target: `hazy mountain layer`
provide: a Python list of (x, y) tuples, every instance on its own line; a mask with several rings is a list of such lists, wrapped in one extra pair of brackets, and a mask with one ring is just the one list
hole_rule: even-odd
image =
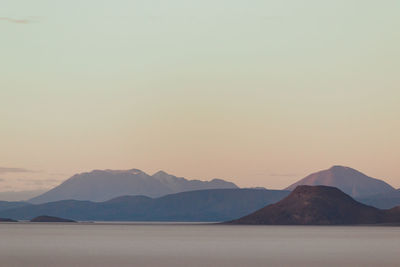
[(289, 191), (273, 190), (247, 189), (213, 189), (211, 190), (206, 190), (183, 192), (154, 199), (144, 196), (128, 196), (120, 197), (104, 202), (98, 202), (67, 200), (48, 203), (13, 209), (0, 212), (0, 217), (10, 218), (22, 220), (29, 220), (37, 216), (44, 215), (60, 217), (76, 220), (115, 221), (223, 221), (241, 217), (269, 204), (277, 202), (289, 194)]
[(333, 166), (332, 168), (312, 174), (286, 188), (286, 190), (293, 190), (300, 185), (322, 185), (336, 187), (352, 197), (361, 198), (372, 195), (387, 193), (395, 191), (393, 187), (381, 180), (369, 177), (362, 173), (352, 168), (340, 166)]
[(25, 202), (12, 202), (4, 201), (0, 201), (0, 211), (16, 208), (20, 207), (29, 206), (32, 204)]
[(357, 200), (365, 204), (373, 206), (378, 208), (385, 209), (389, 209), (398, 206), (400, 206), (400, 190), (395, 190), (395, 191), (373, 195), (362, 198), (358, 198)]
[(137, 169), (133, 169), (128, 171), (110, 170), (95, 170), (91, 172), (79, 174), (75, 175), (58, 186), (43, 194), (30, 200), (31, 203), (43, 203), (61, 200), (86, 200), (99, 202), (108, 200), (123, 195), (142, 195), (152, 197), (159, 197), (164, 195), (193, 190), (229, 188), (239, 188), (233, 183), (218, 179), (214, 179), (210, 181), (190, 180), (183, 178), (179, 178), (161, 171), (151, 176)]

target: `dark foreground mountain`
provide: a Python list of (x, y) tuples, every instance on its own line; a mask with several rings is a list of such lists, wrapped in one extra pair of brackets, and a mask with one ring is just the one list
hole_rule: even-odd
[(255, 224), (278, 225), (341, 225), (364, 224), (400, 223), (400, 207), (394, 208), (390, 210), (382, 210), (359, 203), (338, 189), (333, 187), (323, 186), (298, 186), (291, 194), (284, 199), (274, 204), (269, 205), (251, 214), (229, 223), (234, 224)]
[(77, 221), (67, 219), (56, 217), (44, 215), (33, 218), (33, 219), (30, 220), (30, 222), (52, 222), (52, 223), (65, 222), (72, 223)]
[(109, 200), (116, 197), (126, 195), (142, 195), (152, 197), (158, 197), (170, 194), (187, 191), (209, 189), (234, 188), (239, 188), (233, 183), (218, 179), (214, 179), (210, 181), (190, 180), (173, 176), (161, 171), (151, 176), (137, 169), (127, 170), (128, 171), (112, 170), (97, 170), (87, 173), (77, 174), (67, 180), (60, 185), (41, 195), (30, 200), (30, 202), (36, 204), (56, 201), (61, 200), (86, 200), (99, 202)]
[(357, 200), (365, 204), (373, 206), (378, 208), (385, 209), (389, 209), (398, 206), (400, 206), (400, 190), (395, 190), (395, 191), (373, 195), (366, 197), (362, 198), (358, 198)]
[(0, 222), (16, 222), (18, 221), (8, 218), (0, 218)]
[(338, 188), (347, 194), (355, 198), (362, 198), (373, 195), (379, 194), (383, 194), (395, 191), (393, 187), (381, 180), (369, 177), (362, 173), (352, 168), (340, 166), (332, 166), (330, 169), (314, 173), (287, 187), (286, 190), (293, 190), (300, 185), (322, 185), (336, 187)]
[(17, 219), (26, 220), (44, 214), (81, 221), (210, 221), (223, 221), (235, 219), (255, 211), (269, 204), (277, 202), (288, 195), (290, 191), (251, 189), (214, 189), (210, 190), (205, 190), (184, 192), (153, 199), (145, 196), (126, 196), (120, 197), (104, 202), (98, 202), (67, 200), (35, 205), (8, 210), (0, 212), (0, 217), (8, 217)]

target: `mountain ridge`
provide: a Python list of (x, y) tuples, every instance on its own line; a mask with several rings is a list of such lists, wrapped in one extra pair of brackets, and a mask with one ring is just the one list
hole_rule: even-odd
[(381, 210), (358, 202), (337, 188), (326, 186), (316, 186), (300, 185), (286, 197), (275, 204), (271, 204), (255, 212), (241, 218), (228, 222), (231, 224), (255, 224), (278, 225), (341, 225), (366, 224), (400, 223), (400, 206), (389, 210)]
[(149, 175), (139, 169), (121, 170), (111, 170), (95, 170), (74, 175), (56, 187), (40, 195), (29, 200), (29, 202), (36, 204), (50, 202), (67, 199), (86, 200), (101, 202), (123, 195), (144, 195), (152, 197), (159, 197), (164, 195), (187, 191), (207, 189), (228, 188), (238, 188), (234, 183), (219, 179), (214, 179), (210, 181), (191, 180), (181, 177), (177, 177), (162, 171)]
[(6, 217), (23, 220), (28, 220), (34, 217), (44, 214), (51, 216), (67, 218), (79, 221), (209, 221), (213, 222), (218, 221), (223, 221), (240, 217), (250, 213), (268, 204), (274, 203), (288, 195), (290, 191), (272, 190), (244, 189), (210, 189), (206, 190), (189, 191), (172, 194), (157, 198), (152, 198), (144, 196), (122, 196), (103, 202), (98, 202), (71, 200), (63, 200), (41, 204), (31, 205), (27, 207), (16, 208), (3, 211), (0, 211), (0, 217)]
[(396, 190), (391, 192), (376, 194), (368, 196), (361, 198), (357, 198), (357, 200), (368, 205), (371, 205), (378, 208), (385, 209), (389, 209), (400, 205), (400, 190), (398, 189)]
[(322, 185), (336, 187), (352, 197), (359, 198), (365, 197), (371, 195), (391, 192), (396, 190), (393, 187), (382, 180), (370, 177), (355, 169), (348, 167), (337, 165), (331, 166), (331, 168), (313, 173), (285, 188), (285, 190), (293, 190), (300, 185)]

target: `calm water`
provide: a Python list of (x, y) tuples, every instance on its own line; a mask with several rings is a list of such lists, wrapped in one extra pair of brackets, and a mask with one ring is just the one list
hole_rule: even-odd
[(0, 224), (0, 266), (7, 266), (339, 266), (400, 266), (400, 227), (331, 227), (267, 226), (238, 226), (175, 224), (96, 224), (38, 224), (21, 223), (17, 224)]

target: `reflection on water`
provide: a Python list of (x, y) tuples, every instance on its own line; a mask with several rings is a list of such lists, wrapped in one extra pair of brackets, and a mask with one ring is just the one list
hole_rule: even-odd
[(398, 266), (400, 258), (400, 227), (333, 227), (295, 226), (240, 226), (185, 224), (98, 224), (42, 224), (19, 223), (15, 224), (0, 224), (0, 266), (7, 266), (339, 266)]

